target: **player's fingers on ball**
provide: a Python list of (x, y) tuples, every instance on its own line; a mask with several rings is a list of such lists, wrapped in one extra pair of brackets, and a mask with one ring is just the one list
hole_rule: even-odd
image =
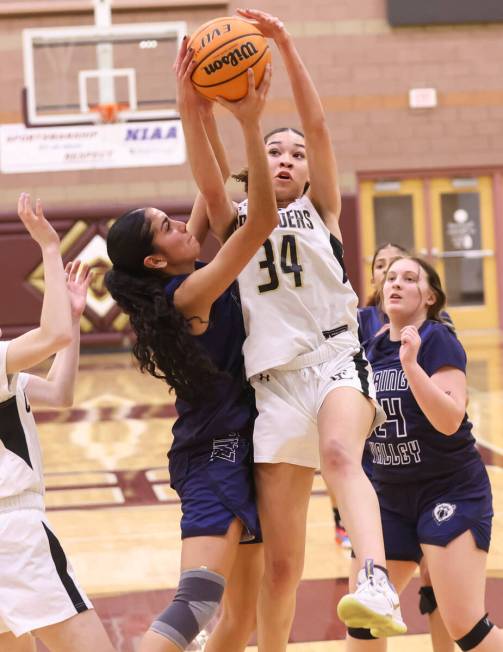
[(222, 106), (232, 111), (233, 103), (228, 101), (224, 98), (221, 96), (215, 96), (215, 101)]
[(248, 95), (253, 95), (255, 92), (255, 78), (253, 68), (249, 67), (247, 70), (248, 93)]
[(268, 92), (271, 84), (272, 72), (272, 65), (267, 62), (264, 73), (263, 78), (259, 87), (261, 92), (265, 96)]
[(194, 52), (192, 48), (189, 48), (185, 53), (181, 62), (179, 69), (180, 76), (184, 76), (192, 61), (193, 60)]
[(182, 73), (184, 67), (184, 63), (187, 57), (188, 53), (188, 41), (186, 36), (180, 47), (178, 54), (176, 65), (176, 70), (178, 76)]
[(185, 72), (185, 78), (191, 78), (194, 71), (198, 64), (197, 61), (196, 61), (192, 59), (189, 64), (186, 71)]
[(240, 19), (249, 24), (253, 25), (257, 27), (258, 25), (258, 21), (251, 17), (245, 12), (241, 13), (237, 9), (238, 16)]

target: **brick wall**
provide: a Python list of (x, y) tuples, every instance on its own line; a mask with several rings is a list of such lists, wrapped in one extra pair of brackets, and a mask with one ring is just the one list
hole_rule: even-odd
[[(503, 79), (499, 71), (503, 55), (503, 25), (391, 29), (385, 20), (385, 0), (338, 1), (319, 0), (303, 3), (281, 0), (257, 2), (259, 8), (273, 10), (283, 18), (297, 39), (298, 47), (316, 82), (326, 106), (340, 165), (343, 192), (355, 192), (355, 176), (358, 171), (462, 166), (501, 165), (503, 161)], [(0, 210), (11, 208), (20, 190), (27, 189), (43, 197), (51, 204), (66, 205), (89, 201), (117, 199), (132, 202), (140, 198), (189, 199), (195, 190), (187, 166), (166, 168), (148, 168), (144, 174), (135, 170), (90, 171), (28, 175), (0, 175)], [(0, 54), (2, 58), (2, 92), (0, 96), (0, 122), (20, 122), (20, 89), (22, 85), (21, 29), (25, 27), (91, 23), (90, 14), (5, 18), (0, 19)], [(286, 77), (274, 52), (275, 71), (271, 97), (264, 119), (264, 128), (297, 123)], [(190, 29), (223, 11), (205, 8), (115, 14), (113, 22), (187, 20)], [(417, 86), (434, 86), (439, 92), (439, 108), (414, 112), (408, 108), (408, 90)], [(230, 120), (225, 121), (224, 137), (234, 168), (239, 168), (243, 162), (238, 130)], [(238, 3), (231, 2), (225, 12), (230, 14)], [(170, 62), (166, 62), (166, 74), (170, 74)]]

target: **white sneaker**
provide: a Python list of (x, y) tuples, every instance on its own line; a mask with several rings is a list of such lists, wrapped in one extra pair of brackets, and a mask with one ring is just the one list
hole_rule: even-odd
[(407, 629), (401, 615), (398, 595), (384, 572), (378, 568), (374, 569), (373, 560), (366, 560), (365, 566), (358, 574), (356, 591), (343, 597), (338, 604), (337, 611), (339, 617), (347, 627), (370, 629), (372, 636), (377, 638), (397, 635), (406, 633)]

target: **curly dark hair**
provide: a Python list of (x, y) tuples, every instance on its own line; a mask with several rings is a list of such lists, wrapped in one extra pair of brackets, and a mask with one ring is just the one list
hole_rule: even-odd
[(112, 226), (107, 237), (107, 250), (114, 267), (105, 274), (105, 284), (111, 295), (123, 311), (129, 316), (136, 338), (132, 351), (140, 366), (140, 370), (165, 381), (176, 393), (178, 398), (193, 403), (203, 397), (208, 397), (217, 377), (222, 375), (202, 348), (190, 333), (188, 321), (166, 297), (164, 288), (170, 277), (165, 274), (144, 266), (145, 257), (155, 252), (150, 220), (145, 214), (148, 209), (143, 208), (130, 211), (121, 216)]

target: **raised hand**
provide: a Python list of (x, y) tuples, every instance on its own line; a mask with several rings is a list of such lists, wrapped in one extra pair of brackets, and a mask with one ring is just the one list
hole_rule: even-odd
[(177, 102), (179, 110), (186, 106), (192, 106), (198, 109), (202, 116), (212, 112), (213, 102), (198, 93), (191, 81), (191, 75), (197, 63), (193, 60), (194, 52), (193, 48), (188, 48), (188, 37), (184, 37), (173, 66), (177, 81)]
[(247, 70), (248, 84), (248, 90), (247, 94), (243, 99), (236, 101), (229, 101), (217, 96), (216, 101), (234, 114), (241, 124), (246, 125), (247, 122), (258, 121), (263, 111), (270, 86), (271, 80), (271, 63), (266, 64), (263, 78), (259, 86), (255, 89), (255, 79), (252, 67)]
[(84, 311), (86, 304), (87, 291), (92, 281), (93, 275), (88, 264), (83, 263), (79, 260), (67, 262), (65, 270), (67, 280), (66, 284), (71, 306), (72, 318), (74, 322), (79, 320)]
[(247, 20), (256, 26), (262, 33), (265, 37), (273, 39), (278, 46), (288, 40), (289, 35), (282, 21), (276, 17), (263, 11), (252, 9), (237, 9), (236, 11), (239, 16)]
[(418, 330), (415, 326), (410, 325), (401, 329), (401, 345), (399, 353), (401, 363), (404, 367), (410, 364), (414, 364), (417, 360), (417, 356), (421, 343), (421, 339)]
[(21, 193), (17, 205), (18, 215), (32, 238), (38, 243), (41, 248), (52, 246), (59, 248), (59, 238), (56, 232), (44, 216), (40, 199), (36, 199), (35, 211), (33, 211), (31, 199), (29, 193)]

